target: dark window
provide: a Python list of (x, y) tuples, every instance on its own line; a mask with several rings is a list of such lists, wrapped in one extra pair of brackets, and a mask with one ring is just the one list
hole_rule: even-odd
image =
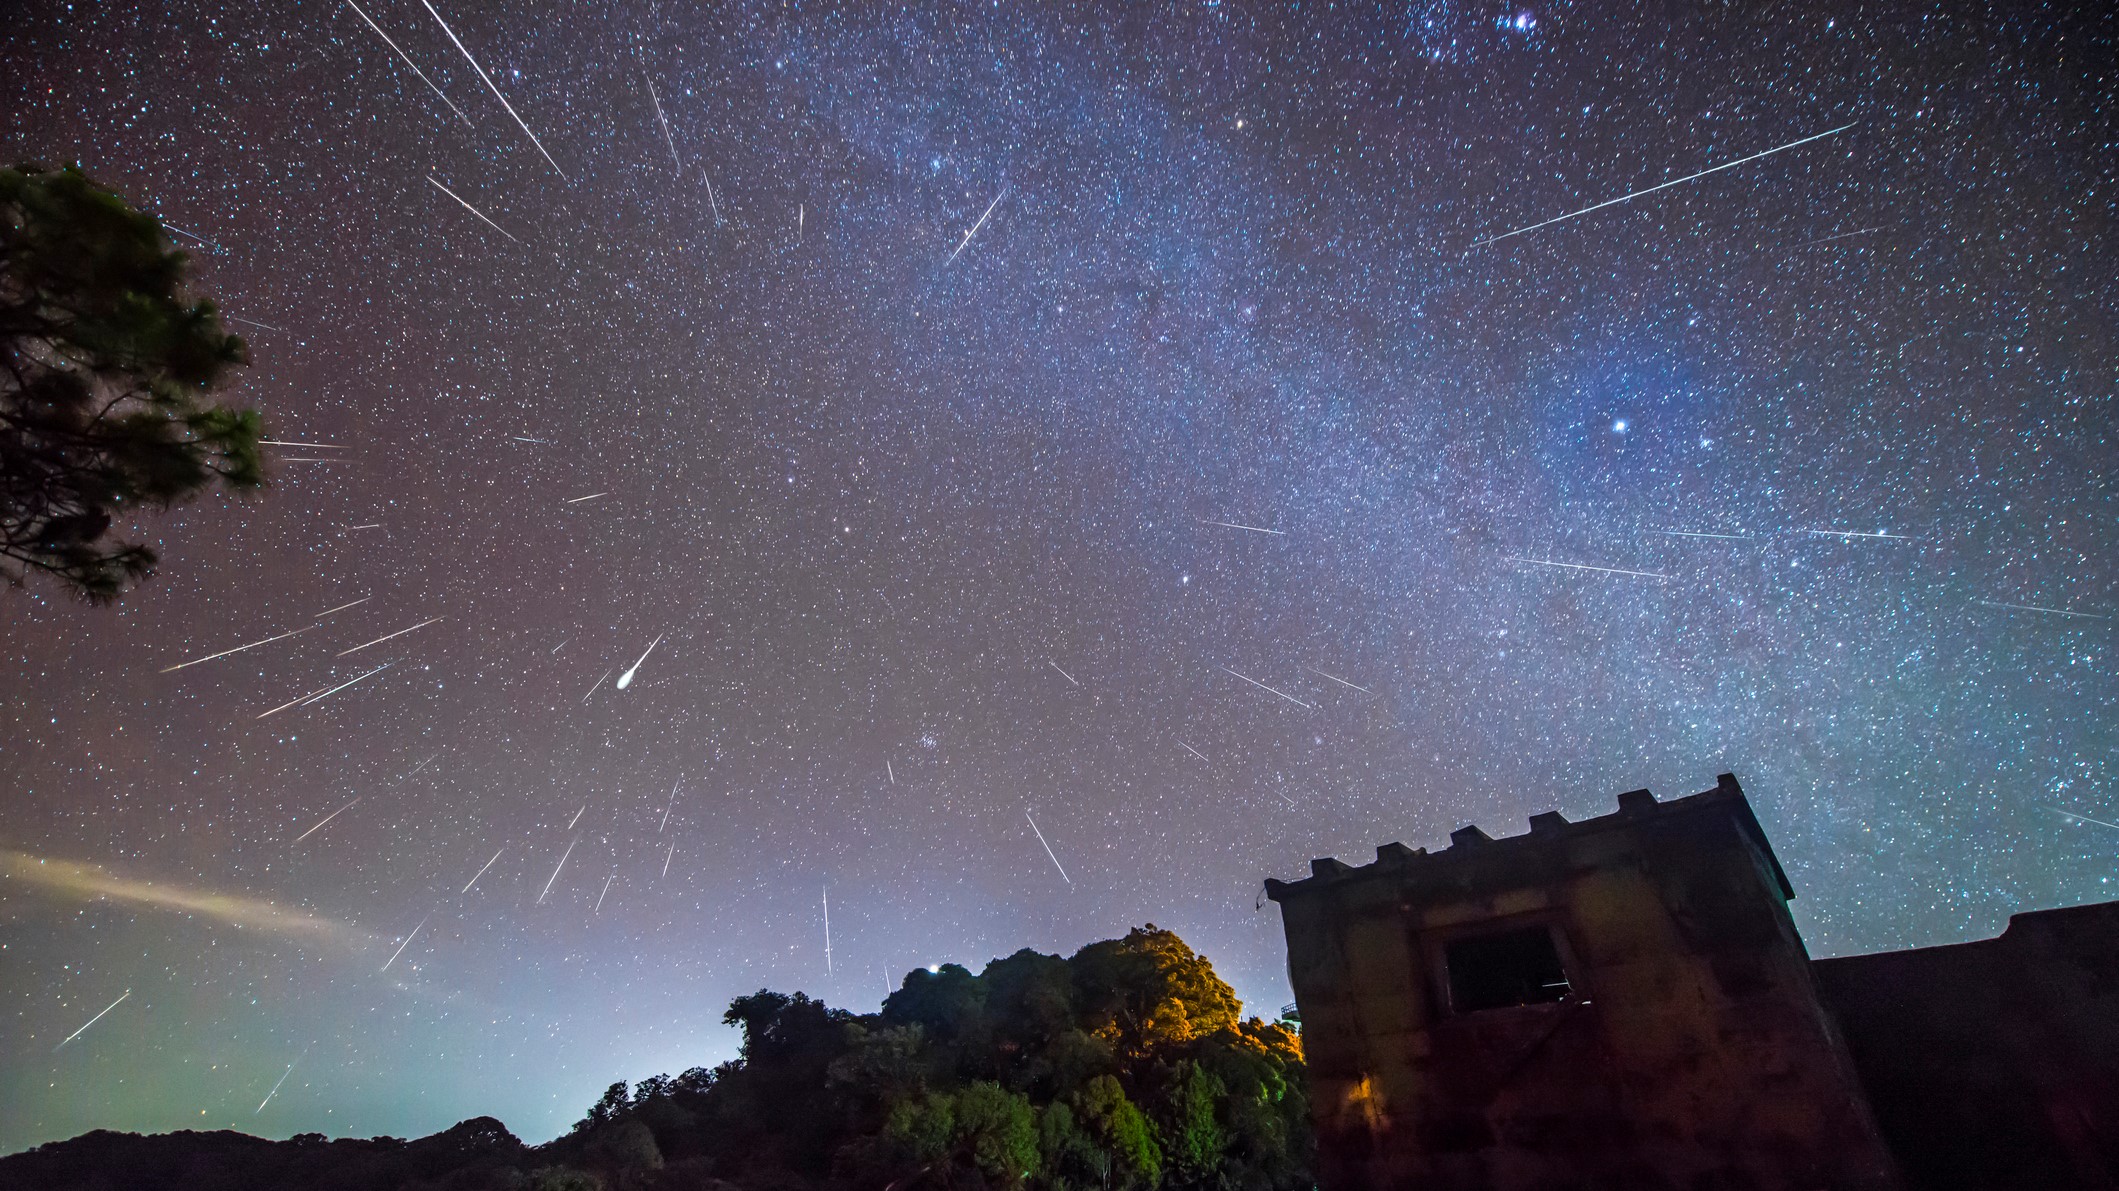
[(1570, 997), (1571, 987), (1549, 929), (1543, 925), (1505, 932), (1465, 938), (1447, 944), (1445, 960), (1449, 979), (1451, 1008), (1458, 1013), (1559, 1001)]

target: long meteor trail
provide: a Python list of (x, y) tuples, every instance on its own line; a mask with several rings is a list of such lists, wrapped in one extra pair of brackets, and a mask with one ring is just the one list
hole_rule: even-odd
[(1206, 525), (1278, 536), (1287, 536), (1285, 531), (1214, 520), (1201, 519), (1201, 523)]
[(443, 619), (442, 617), (435, 617), (398, 631), (373, 640), (340, 653), (334, 656), (342, 657), (414, 631)]
[(397, 959), (425, 925), (432, 915), (431, 911), (404, 940), (379, 972), (387, 972)]
[(319, 830), (333, 819), (359, 802), (360, 798), (356, 797), (333, 812), (296, 838), (293, 843), (298, 844)]
[(468, 125), (472, 125), (472, 121), (405, 53), (353, 0), (347, 0), (348, 4), (423, 82)]
[(1340, 685), (1365, 693), (1374, 694), (1372, 690), (1338, 677), (1315, 667), (1307, 666), (1305, 668)]
[(506, 849), (504, 847), (495, 853), (491, 859), (479, 870), (460, 892), (460, 896), (468, 893), (485, 872), (496, 862)]
[(965, 249), (990, 216), (992, 212), (1007, 192), (1005, 187), (995, 197), (978, 220), (964, 236), (961, 242), (945, 263), (945, 268), (952, 264)]
[(659, 634), (656, 638), (633, 665), (624, 671), (614, 684), (614, 689), (623, 690), (629, 687), (637, 671), (647, 658), (659, 644), (666, 634)]
[(1026, 809), (1026, 817), (1055, 867), (1066, 882), (1071, 887), (1072, 881), (1059, 861), (1029, 811)]
[[(547, 884), (540, 893), (537, 904), (542, 904), (563, 868), (567, 860), (578, 841), (578, 837), (569, 843)], [(577, 821), (579, 816), (577, 812)]]
[(1222, 666), (1218, 668), (1254, 686), (1273, 694), (1282, 699), (1307, 709), (1315, 709), (1312, 705), (1292, 696), (1226, 667)]
[(291, 1063), (254, 1112), (254, 1115), (261, 1114), (263, 1110), (275, 1096), (300, 1060), (300, 1055), (295, 1062)]
[(1525, 564), (1582, 571), (1655, 578), (1661, 580), (1672, 579), (1672, 575), (1633, 570), (1528, 558), (1509, 555), (1509, 560)]
[(422, 0), (423, 4), (496, 97), (525, 133), (555, 171), (559, 173), (563, 180), (569, 179), (499, 89), (428, 0)]
[(511, 240), (519, 244), (523, 242), (491, 219), (478, 209), (435, 178), (430, 174), (426, 179), (433, 185), (465, 208), (482, 221)]
[(295, 630), (188, 661), (163, 669), (158, 673), (169, 673), (194, 665), (224, 657), (306, 632), (316, 626), (312, 625)]
[(1074, 686), (1078, 688), (1081, 686), (1080, 682), (1054, 662), (1048, 659), (1048, 665)]
[(2071, 611), (2052, 607), (2006, 602), (1979, 600), (1975, 602), (1983, 606), (1998, 608), (2039, 612), (2073, 618), (2102, 619), (2109, 619), (2109, 616)]
[(1854, 126), (1850, 123), (1679, 178), (1639, 190), (1537, 223), (1474, 242), (1472, 248), (1484, 246), (1568, 220), (1648, 194), (1754, 161), (1774, 154), (1832, 136)]
[(120, 997), (65, 1039), (55, 1048), (55, 1052), (63, 1047), (78, 1037), (130, 996), (130, 990), (126, 990)]

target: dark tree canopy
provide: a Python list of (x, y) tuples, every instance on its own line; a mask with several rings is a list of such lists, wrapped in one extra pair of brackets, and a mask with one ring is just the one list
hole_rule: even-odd
[(246, 356), (244, 342), (223, 329), (213, 304), (182, 293), (186, 256), (170, 248), (158, 220), (134, 210), (76, 170), (0, 169), (0, 568), (13, 582), (42, 571), (93, 601), (109, 601), (152, 572), (158, 557), (148, 545), (111, 538), (112, 523), (139, 508), (167, 508), (219, 482), (232, 490), (262, 485), (259, 415), (210, 402), (207, 397)]

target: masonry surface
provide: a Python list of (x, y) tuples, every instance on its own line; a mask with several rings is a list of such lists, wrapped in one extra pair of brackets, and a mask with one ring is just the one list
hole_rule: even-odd
[[(1939, 1191), (1961, 1187), (2112, 1187), (2119, 1170), (2119, 1039), (2119, 904), (2023, 916), (2001, 940), (1812, 964), (1786, 908), (1793, 892), (1734, 776), (1724, 775), (1711, 791), (1662, 803), (1643, 790), (1620, 795), (1618, 813), (1572, 824), (1555, 813), (1533, 816), (1529, 834), (1498, 841), (1469, 826), (1438, 853), (1385, 844), (1369, 866), (1315, 860), (1308, 880), (1266, 883), (1283, 916), (1318, 1130), (1320, 1183), (1328, 1191), (1561, 1191), (1574, 1188), (1637, 1191)], [(2044, 1157), (1968, 1167), (1949, 1156), (1990, 1142)], [(1970, 1089), (2004, 1089), (2021, 1103), (1980, 1123), (1981, 1096)], [(1958, 1080), (1963, 1094), (1929, 1095), (1934, 1079)], [(1990, 1012), (2012, 1014), (2012, 1028), (1981, 1028)], [(1939, 1144), (1941, 1155), (1905, 1156), (1908, 1147)]]

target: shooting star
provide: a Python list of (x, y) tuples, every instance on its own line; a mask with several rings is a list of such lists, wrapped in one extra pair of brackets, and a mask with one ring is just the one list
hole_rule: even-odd
[(227, 251), (224, 247), (212, 241), (206, 239), (180, 227), (163, 221), (162, 225), (166, 230), (173, 231), (201, 244), (219, 251)]
[(562, 502), (565, 504), (579, 503), (594, 500), (610, 494), (606, 491), (579, 497), (570, 498)]
[(592, 914), (600, 913), (600, 908), (612, 884), (615, 880), (615, 871), (607, 877), (606, 884), (603, 888), (592, 910)]
[(408, 934), (384, 966), (379, 970), (379, 974), (387, 972), (390, 968), (432, 916), (431, 910), (415, 928), (413, 932)]
[(1364, 693), (1375, 694), (1372, 690), (1338, 677), (1315, 667), (1305, 666), (1305, 668), (1338, 684)]
[(1184, 750), (1199, 760), (1212, 764), (1210, 759), (1184, 741), (1180, 739), (1177, 741)]
[(306, 632), (316, 626), (313, 625), (236, 647), (203, 657), (184, 662), (164, 669), (158, 673), (168, 673), (254, 648)]
[(641, 76), (650, 94), (654, 109), (672, 156), (673, 163), (681, 170), (681, 164), (669, 125), (659, 101), (659, 97), (650, 78), (644, 69)]
[(565, 174), (499, 89), (468, 51), (429, 1), (422, 0), (423, 4), (435, 18), (455, 45), (521, 128), (555, 171), (559, 173), (563, 180), (568, 180)]
[(1791, 250), (1809, 247), (1861, 235), (1869, 234), (1884, 229), (1880, 226), (1860, 229), (1819, 238), (1796, 245)]
[[(298, 1056), (296, 1061), (289, 1064), (287, 1069), (271, 1089), (255, 1111), (254, 1115), (261, 1114), (263, 1110), (275, 1096), (300, 1060), (302, 1056)], [(306, 1056), (306, 1048), (302, 1055)]]
[[(536, 904), (542, 904), (556, 880), (573, 849), (578, 842), (578, 836), (575, 840), (571, 841), (555, 868), (554, 872), (541, 892)], [(580, 815), (577, 811), (577, 821)]]
[(1026, 809), (1026, 818), (1029, 822), (1041, 844), (1067, 884), (1071, 887), (1072, 881), (1059, 861), (1028, 810)]
[(498, 860), (505, 850), (504, 847), (495, 853), (491, 859), (479, 870), (460, 892), (460, 896), (467, 894), (488, 869)]
[(430, 174), (426, 177), (432, 184), (488, 225), (519, 245), (523, 242), (445, 185), (441, 183)]
[(371, 596), (343, 604), (315, 615), (313, 619), (320, 620), (339, 611), (367, 602), (373, 597)]
[(541, 439), (524, 436), (510, 436), (512, 440), (517, 441), (542, 445), (550, 445), (548, 441)]
[(897, 784), (895, 780), (894, 769), (889, 759), (886, 759), (886, 773), (889, 779), (891, 785), (895, 788)]
[(353, 0), (347, 0), (348, 4), (384, 41), (416, 75), (468, 125), (473, 125), (469, 118), (405, 53)]
[(385, 636), (341, 652), (335, 656), (342, 657), (414, 631), (440, 621), (443, 617), (435, 617)]
[(716, 225), (721, 227), (723, 220), (718, 208), (718, 202), (709, 178), (702, 169), (702, 181), (705, 186)]
[(571, 832), (586, 810), (586, 804), (583, 804), (577, 811), (575, 816), (571, 817), (567, 830)]
[(2093, 824), (2119, 830), (2119, 823), (2115, 823), (2082, 816), (2056, 808), (2051, 808), (2068, 820)]
[(366, 524), (344, 526), (347, 530), (365, 530), (369, 529), (382, 528), (382, 523), (368, 523)]
[(2039, 612), (2074, 618), (2101, 619), (2110, 619), (2104, 615), (2076, 612), (2052, 607), (2006, 602), (1976, 600), (1977, 604), (1989, 607)]
[(323, 687), (289, 701), (258, 715), (254, 719), (263, 719), (304, 702), (315, 695), (322, 693)]
[(1298, 706), (1308, 709), (1316, 709), (1312, 705), (1226, 667), (1222, 666), (1218, 668), (1252, 685), (1275, 695)]
[(806, 228), (806, 203), (798, 204), (798, 244), (803, 240)]
[(1257, 533), (1278, 536), (1287, 536), (1285, 531), (1214, 520), (1201, 519), (1200, 523), (1211, 526), (1241, 530)]
[(342, 813), (361, 801), (361, 797), (356, 797), (327, 816), (295, 839), (290, 846), (297, 845), (323, 827)]
[(824, 953), (827, 964), (827, 974), (828, 980), (832, 975), (832, 951), (830, 938), (828, 890), (828, 886), (823, 889), (823, 913)]
[(284, 329), (278, 328), (259, 322), (223, 312), (222, 317), (235, 322), (277, 333), (285, 333)]
[(665, 830), (681, 784), (681, 778), (674, 783), (669, 802), (666, 806), (665, 812), (658, 827), (658, 835)]
[(1676, 536), (1692, 538), (1728, 540), (1750, 540), (1752, 535), (1714, 533), (1697, 531), (1653, 530), (1651, 532), (1668, 536)]
[(666, 854), (665, 863), (661, 876), (666, 879), (676, 844), (673, 840)]
[(260, 445), (269, 445), (305, 449), (319, 449), (352, 450), (350, 446), (340, 444), (308, 443), (297, 442), (286, 440), (269, 440), (259, 439)]
[(55, 1048), (55, 1052), (63, 1047), (78, 1037), (130, 996), (130, 990), (126, 990), (120, 997), (78, 1029), (67, 1037)]
[(968, 245), (987, 220), (998, 203), (1007, 192), (1005, 186), (995, 197), (978, 220), (964, 236), (961, 242), (945, 263), (945, 268), (952, 264)]
[(564, 639), (548, 651), (548, 656), (554, 655), (572, 639)]
[(1901, 535), (1884, 532), (1834, 531), (1808, 528), (1805, 532), (1811, 535), (1833, 537), (1844, 539), (1907, 540), (1917, 540), (1909, 535)]
[(660, 634), (633, 665), (622, 673), (614, 684), (614, 689), (623, 690), (629, 687), (636, 672), (656, 647), (666, 634)]
[(304, 705), (320, 701), (330, 695), (347, 688), (365, 679), (391, 667), (395, 663), (385, 663), (348, 681), (306, 697), (299, 702)]
[(1474, 242), (1470, 248), (1481, 247), (1565, 221), (1648, 194), (1747, 163), (1834, 135), (1854, 126), (1850, 123), (1676, 179), (1639, 190), (1515, 230)]
[(432, 764), (441, 754), (437, 752), (422, 762), (398, 780), (400, 783), (409, 779), (425, 769), (428, 765)]
[(1515, 556), (1508, 556), (1508, 560), (1531, 565), (1582, 571), (1655, 578), (1661, 580), (1672, 579), (1671, 575), (1632, 570), (1527, 558)]
[(1049, 659), (1047, 664), (1078, 689), (1082, 684), (1071, 675), (1063, 669), (1057, 666), (1056, 662)]

